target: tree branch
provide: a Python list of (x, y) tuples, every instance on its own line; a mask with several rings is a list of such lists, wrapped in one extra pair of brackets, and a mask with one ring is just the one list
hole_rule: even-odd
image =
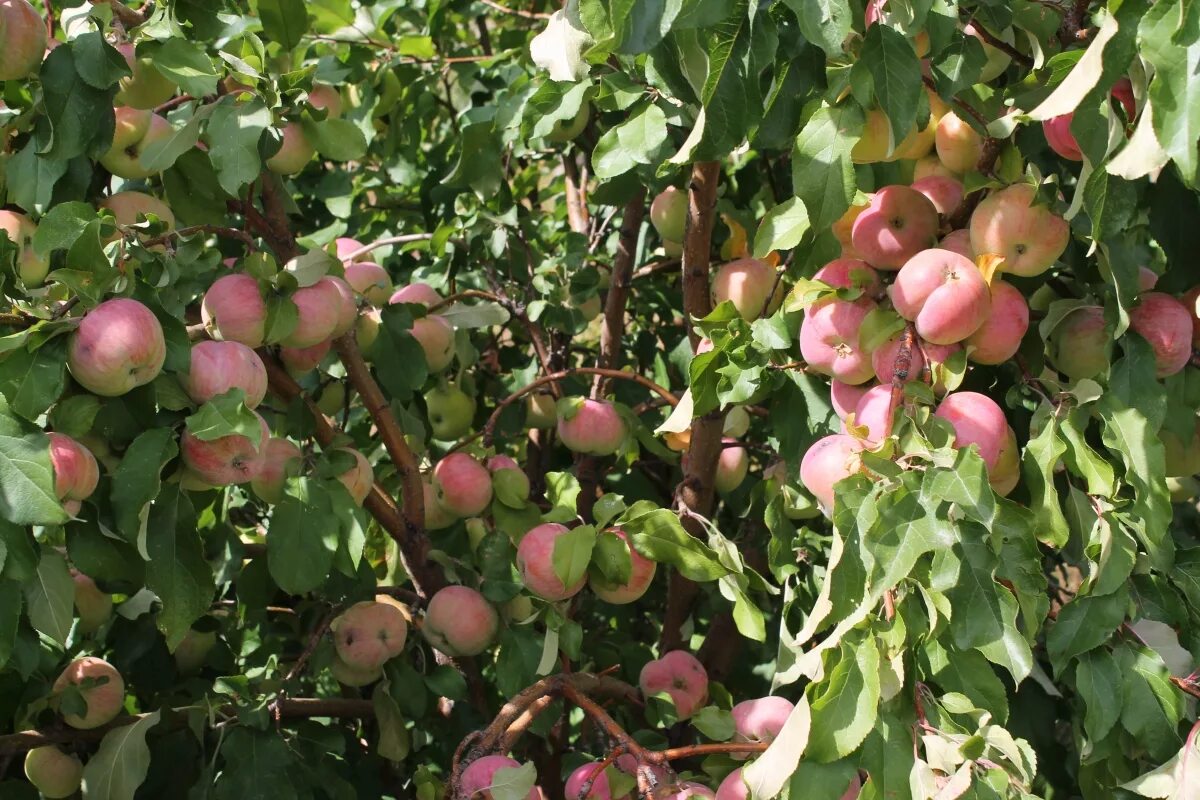
[(586, 206), (585, 191), (580, 179), (579, 169), (572, 153), (564, 153), (562, 157), (568, 218), (569, 225), (574, 232), (587, 235), (588, 227), (588, 211)]
[(223, 237), (235, 239), (244, 244), (251, 253), (257, 250), (253, 237), (244, 231), (236, 228), (211, 225), (196, 225), (176, 230), (173, 230), (152, 238), (145, 240), (142, 244), (147, 247), (165, 243), (173, 238), (184, 237), (200, 232), (204, 232)]
[[(625, 208), (605, 303), (603, 326), (601, 330), (600, 349), (596, 364), (598, 368), (616, 368), (619, 364), (621, 343), (625, 329), (625, 313), (640, 230), (645, 212), (645, 191), (638, 191)], [(605, 376), (597, 375), (593, 388), (592, 397), (604, 396), (607, 382)]]
[(394, 236), (378, 240), (352, 251), (342, 259), (344, 263), (350, 262), (379, 248), (392, 245), (431, 240), (434, 235), (430, 233), (419, 233)]

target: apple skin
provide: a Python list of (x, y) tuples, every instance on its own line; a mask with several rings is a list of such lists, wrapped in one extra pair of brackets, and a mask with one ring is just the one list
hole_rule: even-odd
[(867, 201), (860, 205), (851, 205), (832, 226), (832, 231), (841, 245), (841, 257), (850, 258), (861, 260), (861, 256), (854, 248), (852, 238), (853, 225), (859, 216), (870, 207), (870, 194)]
[(719, 493), (728, 494), (736, 490), (746, 478), (749, 466), (748, 454), (744, 448), (729, 445), (736, 440), (726, 438), (718, 459), (714, 482), (714, 486)]
[(1192, 352), (1192, 317), (1186, 306), (1170, 295), (1159, 292), (1150, 292), (1141, 295), (1139, 304), (1129, 313), (1130, 327), (1150, 343), (1155, 353), (1157, 377), (1161, 378), (1181, 372), (1188, 365)]
[(144, 138), (150, 128), (153, 111), (121, 106), (114, 108), (115, 127), (112, 145), (106, 156), (110, 156), (136, 144)]
[(280, 347), (280, 358), (288, 372), (294, 376), (298, 377), (311, 371), (317, 367), (328, 353), (332, 345), (331, 340), (327, 339), (310, 347), (300, 348)]
[(1073, 381), (1094, 378), (1104, 372), (1109, 366), (1109, 346), (1112, 341), (1111, 333), (1107, 328), (1103, 307), (1088, 306), (1077, 309), (1060, 322), (1051, 335), (1049, 343), (1049, 359), (1056, 369)]
[[(853, 426), (864, 427), (868, 430), (863, 440), (868, 447), (877, 447), (890, 433), (890, 417), (895, 411), (891, 400), (892, 390), (890, 385), (879, 384), (866, 391), (853, 409)], [(848, 416), (842, 423), (842, 433), (848, 433), (851, 421)]]
[(864, 470), (861, 458), (863, 443), (853, 437), (843, 434), (833, 434), (816, 441), (806, 452), (801, 462), (800, 478), (803, 485), (817, 500), (826, 516), (831, 516), (835, 498), (834, 485), (843, 479)]
[[(581, 765), (572, 771), (565, 782), (564, 793), (565, 800), (622, 800), (612, 798), (611, 788), (606, 771), (604, 762), (588, 762)], [(584, 786), (590, 779), (591, 785), (586, 795), (583, 791)]]
[(974, 250), (971, 245), (970, 231), (966, 229), (959, 229), (950, 232), (943, 237), (937, 246), (940, 249), (947, 250), (957, 253), (974, 262), (975, 256)]
[(557, 144), (563, 144), (573, 140), (581, 134), (586, 127), (590, 119), (590, 104), (585, 102), (580, 105), (575, 117), (569, 120), (559, 120), (555, 122), (551, 131), (544, 137), (547, 142)]
[(48, 800), (59, 800), (70, 797), (78, 791), (82, 783), (83, 765), (77, 756), (63, 752), (55, 745), (32, 748), (27, 752), (24, 763), (24, 772), (30, 783)]
[(408, 625), (403, 613), (393, 604), (374, 601), (362, 601), (356, 603), (336, 617), (330, 625), (337, 655), (347, 666), (364, 672), (378, 670), (389, 660), (402, 653), (407, 637)]
[(716, 796), (714, 791), (706, 786), (694, 781), (679, 781), (674, 784), (677, 791), (666, 795), (662, 800), (689, 800), (689, 798), (704, 798), (704, 800), (715, 800)]
[(216, 643), (217, 637), (215, 631), (199, 631), (193, 628), (188, 631), (172, 653), (178, 672), (183, 675), (194, 675), (200, 671), (209, 653)]
[(22, 282), (29, 287), (36, 287), (43, 283), (50, 267), (49, 257), (38, 257), (32, 245), (32, 240), (37, 231), (37, 225), (24, 214), (17, 212), (0, 210), (0, 230), (5, 231), (10, 241), (22, 249), (17, 260), (17, 269)]
[[(460, 780), (460, 788), (463, 796), (467, 798), (480, 798), (484, 800), (493, 800), (490, 788), (494, 782), (496, 773), (501, 769), (516, 768), (521, 766), (519, 762), (502, 755), (489, 755), (478, 758), (470, 763), (463, 771)], [(540, 800), (540, 790), (535, 786), (529, 793), (527, 800)]]
[(63, 714), (64, 722), (70, 727), (82, 730), (92, 729), (104, 725), (116, 718), (124, 705), (125, 685), (122, 676), (112, 665), (100, 658), (88, 656), (76, 659), (56, 679), (52, 691), (58, 695), (70, 685), (77, 685), (87, 679), (108, 679), (105, 683), (80, 690), (88, 708), (84, 715)]
[(989, 470), (989, 482), (993, 490), (1001, 496), (1007, 496), (1017, 485), (1020, 475), (1020, 451), (1014, 430), (1009, 426), (1004, 440), (1001, 445), (996, 465), (993, 469)]
[[(761, 698), (746, 700), (738, 703), (731, 709), (735, 730), (733, 741), (738, 742), (769, 743), (775, 740), (794, 708), (793, 702), (778, 696), (766, 696)], [(749, 755), (735, 756), (735, 758), (744, 759)]]
[(650, 208), (650, 218), (652, 224), (662, 239), (675, 242), (682, 242), (684, 237), (688, 206), (688, 193), (674, 186), (669, 186), (655, 197)]
[(1070, 236), (1069, 226), (1066, 221), (1044, 206), (1035, 206), (1036, 188), (1028, 184), (1014, 184), (991, 194), (982, 201), (973, 212), (970, 223), (971, 247), (976, 254), (996, 253), (1004, 257), (1005, 261), (999, 268), (1005, 272), (1026, 277), (1036, 276), (1050, 268), (1066, 249)]
[(199, 479), (212, 486), (225, 486), (249, 482), (255, 478), (265, 459), (265, 446), (271, 438), (269, 429), (262, 417), (258, 416), (261, 432), (260, 446), (256, 448), (252, 440), (248, 437), (237, 434), (232, 434), (207, 441), (200, 440), (187, 430), (181, 436), (180, 447), (183, 462)]
[[(347, 237), (340, 237), (335, 240), (336, 254), (338, 259), (344, 261), (350, 261), (349, 256), (353, 253), (362, 249), (364, 245), (358, 240)], [(354, 261), (364, 261), (370, 258), (370, 254), (364, 254), (354, 259)]]
[(201, 318), (206, 330), (212, 338), (238, 342), (250, 348), (260, 347), (265, 342), (266, 307), (257, 279), (245, 274), (227, 274), (217, 279), (209, 288), (203, 298), (201, 306)]
[(825, 264), (813, 276), (813, 280), (818, 280), (836, 288), (861, 288), (865, 297), (877, 295), (882, 286), (879, 274), (868, 264), (860, 259), (841, 257)]
[(627, 533), (620, 529), (610, 528), (605, 532), (614, 534), (624, 540), (630, 554), (631, 566), (629, 580), (623, 584), (614, 584), (596, 571), (589, 571), (588, 584), (591, 591), (604, 601), (616, 605), (622, 605), (634, 602), (645, 594), (655, 577), (657, 564), (639, 553), (631, 544)]
[(930, 200), (909, 186), (889, 185), (874, 193), (869, 207), (856, 217), (852, 230), (852, 240), (854, 248), (861, 258), (877, 269), (898, 270), (912, 257), (935, 242), (938, 229), (938, 212)]
[(110, 196), (100, 203), (100, 207), (111, 211), (118, 226), (126, 227), (131, 226), (138, 222), (139, 218), (153, 213), (170, 231), (176, 227), (176, 220), (172, 211), (164, 202), (153, 196), (138, 191), (123, 191)]
[(380, 306), (387, 303), (393, 291), (391, 280), (387, 271), (379, 264), (372, 262), (357, 262), (345, 265), (344, 272), (345, 280), (353, 290), (375, 306)]
[(279, 150), (264, 162), (268, 169), (280, 175), (293, 175), (301, 172), (312, 159), (316, 152), (315, 148), (309, 141), (299, 123), (289, 122), (282, 129), (282, 142)]
[(783, 297), (782, 286), (777, 284), (775, 268), (766, 262), (748, 257), (726, 263), (718, 268), (712, 282), (712, 298), (715, 305), (727, 300), (732, 301), (741, 317), (751, 322), (765, 313), (769, 315), (777, 308)]
[[(173, 133), (173, 128), (164, 117), (150, 112), (122, 107), (116, 109), (117, 115), (118, 133), (123, 133), (120, 129), (122, 118), (147, 113), (146, 129), (142, 136), (127, 145), (119, 146), (115, 137), (112, 148), (100, 159), (101, 164), (114, 175), (128, 179), (144, 179), (156, 174), (155, 170), (147, 169), (141, 162), (141, 157), (147, 147), (165, 139)], [(135, 119), (132, 125), (139, 124)]]
[(451, 585), (440, 589), (430, 600), (425, 612), (421, 633), (432, 646), (444, 654), (454, 657), (465, 657), (479, 655), (491, 646), (499, 631), (499, 616), (491, 604), (477, 591), (465, 586)]
[(946, 168), (960, 175), (973, 171), (983, 155), (984, 145), (983, 138), (965, 121), (951, 110), (939, 120), (935, 137), (935, 142), (938, 158)]
[(544, 523), (533, 528), (522, 537), (517, 550), (516, 563), (523, 583), (530, 592), (548, 601), (555, 602), (570, 598), (582, 589), (586, 581), (586, 575), (582, 576), (571, 586), (564, 585), (555, 572), (553, 564), (553, 554), (557, 539), (569, 531), (565, 526), (555, 523)]
[(1072, 161), (1078, 162), (1083, 160), (1083, 155), (1076, 139), (1070, 129), (1073, 119), (1073, 112), (1063, 115), (1057, 116), (1042, 122), (1043, 132), (1047, 142), (1052, 151), (1062, 158)]
[(626, 436), (625, 424), (616, 409), (609, 402), (589, 399), (583, 401), (572, 417), (568, 418), (559, 413), (557, 429), (560, 440), (570, 451), (600, 456), (611, 455), (619, 449)]
[(476, 401), (454, 383), (448, 383), (443, 386), (438, 386), (428, 391), (424, 396), (428, 418), (434, 438), (443, 441), (454, 441), (470, 431), (476, 409)]
[(554, 397), (548, 394), (534, 393), (527, 396), (526, 407), (526, 424), (531, 428), (553, 428), (557, 422), (557, 416)]
[(357, 688), (366, 686), (380, 680), (383, 674), (382, 669), (368, 670), (359, 670), (347, 664), (335, 655), (331, 667), (331, 672), (336, 681), (344, 685)]
[(831, 383), (831, 404), (836, 414), (843, 420), (856, 409), (858, 403), (870, 388), (866, 385), (853, 385), (834, 379)]
[(1004, 363), (1015, 355), (1029, 326), (1030, 313), (1028, 304), (1021, 292), (1004, 280), (994, 279), (990, 287), (990, 314), (984, 322), (964, 343), (971, 348), (967, 356), (973, 362), (988, 365)]
[(276, 504), (283, 499), (286, 480), (299, 474), (302, 466), (303, 453), (297, 445), (284, 438), (271, 437), (263, 449), (263, 459), (259, 471), (251, 480), (251, 488), (260, 499), (270, 504)]
[(440, 373), (450, 366), (454, 357), (454, 327), (447, 321), (436, 314), (414, 320), (410, 333), (420, 345), (424, 353), (428, 370), (432, 373)]
[(113, 607), (112, 596), (100, 590), (92, 579), (73, 568), (71, 572), (75, 587), (74, 594), (74, 604), (79, 616), (78, 630), (83, 633), (92, 634), (111, 618)]
[(854, 301), (835, 299), (824, 300), (810, 308), (804, 315), (799, 334), (801, 356), (812, 369), (844, 383), (858, 385), (870, 380), (873, 374), (870, 357), (861, 347), (859, 335), (863, 322), (869, 313), (877, 307), (874, 301), (861, 297)]
[[(1159, 279), (1159, 275), (1149, 268), (1145, 266), (1140, 266), (1138, 276), (1138, 286), (1139, 292), (1148, 292), (1154, 289)], [(1186, 300), (1182, 300), (1186, 304)]]
[(428, 307), (438, 304), (443, 298), (437, 291), (427, 284), (419, 282), (415, 282), (394, 290), (388, 302), (392, 304), (398, 303), (417, 304)]
[(115, 104), (129, 106), (138, 109), (152, 109), (161, 105), (175, 95), (177, 87), (153, 66), (152, 58), (136, 58), (134, 45), (130, 43), (122, 43), (114, 46), (123, 55), (133, 74), (121, 79), (120, 88), (114, 99)]
[(25, 78), (34, 73), (40, 65), (47, 50), (47, 35), (44, 20), (27, 0), (0, 0), (0, 69), (0, 81), (13, 81)]
[(917, 333), (925, 340), (934, 344), (948, 345), (960, 342), (978, 330), (990, 314), (990, 296), (988, 286), (978, 268), (969, 260), (953, 252), (932, 248), (916, 254), (900, 270), (889, 292), (893, 305), (902, 318), (915, 323)]
[(316, 284), (326, 286), (327, 293), (337, 298), (335, 302), (337, 314), (336, 323), (331, 335), (334, 338), (342, 336), (354, 328), (358, 317), (358, 310), (354, 291), (348, 283), (342, 279), (335, 276), (324, 276)]
[(690, 717), (706, 703), (708, 698), (708, 676), (701, 662), (685, 650), (674, 650), (644, 665), (639, 675), (639, 686), (645, 698), (665, 692), (673, 701), (679, 718), (684, 719)]
[(940, 216), (945, 217), (952, 215), (960, 208), (965, 197), (964, 185), (957, 179), (942, 176), (929, 176), (913, 182), (910, 187), (927, 197), (934, 206)]
[(148, 308), (137, 301), (125, 298), (115, 298), (103, 302), (87, 313), (71, 337), (67, 365), (74, 379), (87, 390), (101, 396), (116, 397), (154, 380), (161, 371), (166, 355), (166, 346), (162, 328), (158, 320)]
[(928, 177), (942, 177), (959, 179), (960, 175), (947, 167), (943, 163), (936, 155), (930, 155), (916, 161), (913, 170), (913, 183)]
[(291, 300), (296, 306), (298, 313), (297, 325), (290, 335), (281, 341), (282, 346), (294, 348), (304, 348), (311, 347), (331, 338), (340, 323), (344, 322), (343, 298), (335, 285), (322, 279), (311, 285), (296, 289), (291, 296)]
[(245, 396), (245, 405), (251, 409), (256, 408), (266, 396), (268, 378), (265, 367), (261, 359), (255, 351), (239, 342), (206, 340), (196, 343), (191, 350), (191, 367), (183, 382), (185, 390), (194, 403), (200, 405), (233, 389), (241, 389)]
[(978, 446), (980, 453), (990, 472), (995, 469), (1000, 458), (1002, 448), (1007, 440), (1008, 426), (1003, 411), (995, 401), (985, 395), (975, 392), (961, 391), (946, 395), (935, 412), (936, 416), (949, 422), (955, 430), (955, 446), (961, 448), (974, 444)]
[(79, 502), (90, 497), (96, 489), (99, 478), (99, 470), (97, 462), (90, 450), (77, 441), (61, 433), (52, 432), (48, 434), (51, 461), (54, 473), (56, 496), (63, 502), (64, 508), (73, 515), (79, 511)]
[(459, 520), (457, 516), (443, 507), (438, 499), (436, 490), (430, 482), (423, 482), (424, 525), (427, 530), (441, 530), (449, 527)]
[(374, 475), (372, 466), (363, 454), (356, 449), (345, 447), (335, 448), (348, 453), (354, 456), (355, 464), (336, 478), (342, 483), (356, 505), (362, 506), (374, 485)]
[(337, 89), (329, 85), (314, 83), (308, 94), (308, 103), (315, 108), (326, 110), (329, 119), (341, 117), (343, 105), (341, 96)]
[(493, 496), (491, 476), (486, 468), (467, 453), (457, 452), (443, 457), (434, 468), (432, 484), (439, 503), (445, 510), (461, 518), (479, 515), (489, 506)]

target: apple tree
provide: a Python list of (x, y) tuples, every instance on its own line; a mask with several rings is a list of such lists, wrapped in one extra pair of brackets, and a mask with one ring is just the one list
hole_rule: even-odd
[(161, 0), (0, 0), (0, 784), (1, 798), (249, 798), (870, 800), (1200, 798), (1200, 514), (1200, 10), (1186, 0)]

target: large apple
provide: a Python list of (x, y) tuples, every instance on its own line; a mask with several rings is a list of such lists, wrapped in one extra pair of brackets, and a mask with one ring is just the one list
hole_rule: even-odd
[[(162, 141), (173, 134), (173, 128), (163, 116), (142, 110), (122, 107), (116, 109), (117, 128), (112, 147), (100, 160), (102, 165), (116, 176), (128, 179), (142, 179), (153, 175), (157, 171), (146, 168), (141, 159), (142, 155), (149, 146)], [(144, 130), (137, 136), (138, 127), (142, 124), (140, 115), (146, 115)]]
[(152, 213), (169, 229), (175, 229), (176, 219), (170, 208), (159, 199), (145, 193), (134, 191), (124, 191), (112, 195), (100, 203), (101, 207), (109, 210), (114, 215), (117, 225), (124, 227), (133, 226)]
[(403, 651), (408, 629), (407, 621), (397, 606), (390, 603), (374, 601), (362, 601), (356, 603), (336, 617), (330, 625), (337, 655), (347, 665), (354, 669), (366, 671), (376, 670)]
[(27, 0), (0, 0), (0, 81), (15, 81), (31, 75), (41, 63), (47, 47), (47, 35), (45, 23), (39, 14)]
[(944, 115), (938, 123), (935, 140), (938, 158), (949, 169), (956, 173), (963, 174), (974, 170), (983, 154), (984, 139), (965, 121), (952, 111)]
[(475, 400), (454, 383), (450, 382), (436, 387), (427, 392), (424, 397), (429, 421), (434, 438), (444, 441), (451, 441), (459, 438), (469, 431), (474, 418), (476, 406)]
[(356, 262), (345, 265), (344, 276), (346, 281), (354, 291), (362, 296), (373, 305), (380, 306), (386, 304), (393, 290), (390, 277), (386, 269), (374, 262)]
[(667, 694), (673, 702), (679, 718), (688, 718), (707, 702), (709, 682), (707, 672), (699, 660), (685, 650), (676, 650), (667, 653), (659, 659), (650, 661), (644, 665), (639, 675), (639, 686), (644, 696), (648, 697), (663, 693)]
[(120, 88), (114, 100), (119, 105), (131, 106), (138, 109), (152, 109), (163, 104), (175, 94), (177, 87), (154, 66), (152, 57), (137, 57), (133, 43), (122, 43), (114, 46), (124, 57), (132, 72), (131, 76), (123, 78), (120, 83)]
[(115, 719), (122, 709), (124, 703), (125, 685), (122, 676), (112, 665), (100, 658), (88, 656), (74, 660), (59, 676), (53, 686), (53, 691), (57, 696), (70, 686), (77, 686), (87, 706), (85, 713), (68, 712), (63, 715), (65, 723), (73, 728), (85, 730), (99, 727)]
[(670, 185), (655, 197), (650, 208), (650, 218), (653, 225), (662, 239), (674, 242), (682, 242), (684, 237), (688, 203), (688, 196), (687, 192)]
[(1070, 236), (1069, 226), (1065, 220), (1043, 205), (1036, 205), (1037, 191), (1033, 185), (1021, 183), (1012, 185), (991, 194), (980, 203), (973, 213), (970, 222), (971, 247), (979, 255), (993, 253), (1005, 258), (999, 269), (1013, 274), (1026, 277), (1038, 275), (1050, 268), (1066, 249)]
[(259, 498), (268, 503), (273, 504), (280, 502), (284, 495), (284, 487), (288, 478), (299, 474), (303, 464), (303, 453), (297, 445), (284, 438), (272, 437), (265, 445), (261, 466), (257, 473), (251, 480), (251, 488)]
[(37, 231), (37, 225), (25, 215), (18, 212), (0, 210), (0, 229), (6, 233), (9, 240), (21, 249), (17, 259), (17, 269), (22, 282), (28, 287), (36, 287), (42, 283), (49, 271), (50, 263), (48, 257), (39, 257), (32, 245), (33, 238)]
[(499, 617), (492, 605), (477, 591), (468, 587), (451, 585), (440, 589), (430, 600), (425, 612), (421, 633), (433, 647), (449, 656), (462, 657), (478, 655), (490, 646), (499, 632)]
[(857, 216), (852, 227), (852, 240), (854, 249), (862, 259), (877, 269), (898, 270), (912, 257), (936, 241), (939, 223), (937, 209), (927, 197), (908, 186), (891, 185), (882, 188), (873, 195), (869, 207)]
[(166, 358), (166, 346), (161, 323), (147, 307), (132, 299), (116, 298), (101, 303), (85, 315), (71, 338), (67, 364), (72, 375), (79, 384), (95, 394), (112, 397), (122, 395), (134, 388), (148, 383), (158, 376)]
[[(24, 772), (30, 783), (48, 800), (58, 800), (74, 796), (82, 784), (83, 764), (77, 756), (64, 752), (56, 746), (50, 745), (29, 749), (24, 762)], [(4, 1), (0, 0), (0, 9)]]
[(712, 295), (714, 304), (719, 304), (727, 300), (732, 302), (743, 319), (755, 320), (764, 313), (771, 314), (782, 299), (782, 286), (777, 283), (776, 269), (766, 262), (748, 257), (724, 264), (718, 268), (712, 282)]
[(257, 416), (261, 431), (258, 447), (250, 437), (237, 434), (231, 434), (210, 440), (199, 439), (188, 430), (181, 436), (180, 449), (184, 463), (199, 479), (212, 486), (224, 486), (249, 482), (257, 475), (265, 459), (265, 446), (270, 439), (270, 432), (264, 419)]
[(94, 455), (83, 445), (70, 437), (60, 433), (53, 432), (48, 434), (50, 442), (50, 456), (55, 478), (55, 491), (65, 510), (72, 515), (78, 514), (81, 501), (90, 497), (97, 487), (99, 479), (99, 468)]
[(615, 407), (604, 401), (587, 399), (576, 405), (560, 407), (557, 428), (559, 437), (565, 446), (574, 452), (603, 456), (615, 453), (620, 447), (626, 437), (626, 427)]
[(976, 265), (969, 260), (953, 252), (934, 248), (922, 251), (910, 258), (899, 272), (889, 293), (896, 311), (904, 318), (915, 323), (917, 333), (925, 340), (934, 344), (947, 345), (959, 342), (971, 335), (984, 323), (990, 313), (990, 296), (988, 286)]
[(209, 335), (216, 339), (235, 341), (252, 348), (261, 346), (265, 341), (266, 307), (257, 279), (245, 274), (228, 274), (215, 280), (205, 294), (201, 304), (201, 319)]
[(192, 347), (190, 372), (183, 379), (184, 388), (195, 404), (202, 404), (233, 389), (241, 389), (244, 393), (246, 406), (252, 409), (258, 406), (265, 396), (267, 388), (267, 373), (262, 360), (254, 350), (238, 342), (230, 341), (202, 341)]
[(308, 139), (299, 123), (295, 122), (288, 122), (284, 127), (282, 133), (282, 142), (278, 151), (265, 161), (267, 168), (278, 174), (291, 175), (301, 172), (315, 154), (315, 148)]
[(553, 556), (557, 540), (569, 531), (566, 527), (557, 523), (544, 523), (533, 528), (522, 537), (518, 546), (516, 560), (521, 579), (527, 589), (534, 594), (548, 601), (562, 601), (577, 594), (585, 584), (586, 575), (581, 575), (576, 582), (568, 586), (558, 577), (554, 565)]
[(291, 302), (296, 306), (298, 317), (295, 329), (280, 343), (287, 347), (298, 348), (310, 347), (330, 338), (344, 320), (343, 298), (336, 284), (321, 279), (314, 284), (296, 289), (291, 296)]
[(456, 451), (439, 460), (433, 471), (433, 487), (440, 506), (458, 517), (467, 517), (477, 515), (486, 509), (491, 501), (493, 492), (491, 475), (485, 466), (466, 453)]

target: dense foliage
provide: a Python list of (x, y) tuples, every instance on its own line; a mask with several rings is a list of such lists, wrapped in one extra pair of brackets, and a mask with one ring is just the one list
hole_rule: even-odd
[(623, 798), (1068, 798), (1200, 798), (1195, 697), (1200, 697), (1200, 546), (1196, 534), (1200, 463), (1200, 270), (1200, 4), (1170, 0), (567, 0), (184, 0), (0, 3), (0, 596), (0, 796), (95, 798)]

